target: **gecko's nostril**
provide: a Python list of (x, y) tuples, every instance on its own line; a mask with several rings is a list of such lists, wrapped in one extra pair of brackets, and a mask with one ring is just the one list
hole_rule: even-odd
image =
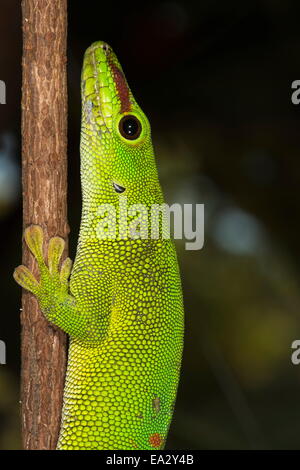
[(124, 192), (126, 188), (123, 187), (113, 182), (113, 186), (116, 192), (118, 193), (122, 193)]

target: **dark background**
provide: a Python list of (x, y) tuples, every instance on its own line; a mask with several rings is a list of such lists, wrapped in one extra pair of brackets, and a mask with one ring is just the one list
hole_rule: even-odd
[[(205, 203), (205, 245), (202, 251), (185, 251), (184, 242), (177, 243), (183, 281), (186, 311), (185, 351), (178, 399), (167, 447), (181, 449), (300, 448), (300, 368), (291, 364), (291, 342), (300, 337), (300, 228), (299, 224), (300, 194), (299, 124), (300, 108), (291, 104), (291, 82), (300, 78), (300, 3), (277, 0), (144, 2), (110, 2), (86, 0), (69, 2), (68, 70), (69, 88), (69, 211), (71, 255), (74, 259), (81, 207), (79, 168), (80, 99), (80, 70), (84, 51), (94, 40), (105, 40), (113, 47), (119, 58), (133, 92), (152, 123), (153, 137), (161, 181), (168, 202)], [(20, 175), (21, 162), (20, 149), (21, 48), (22, 44), (20, 0), (1, 0), (0, 33), (0, 78), (7, 84), (7, 105), (0, 105), (0, 281), (1, 289), (0, 338), (7, 344), (7, 365), (0, 366), (0, 449), (20, 449), (19, 422), (20, 327), (19, 314), (21, 291), (12, 278), (13, 268), (20, 264), (22, 225)]]

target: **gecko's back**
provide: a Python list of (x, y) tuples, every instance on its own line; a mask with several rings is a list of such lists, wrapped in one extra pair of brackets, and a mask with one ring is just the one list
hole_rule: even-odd
[[(103, 318), (103, 323), (109, 317), (101, 342), (90, 347), (73, 340), (70, 346), (70, 354), (64, 401), (63, 420), (59, 448), (120, 449), (150, 449), (163, 447), (173, 412), (179, 375), (182, 347), (182, 303), (180, 283), (175, 253), (172, 244), (167, 241), (161, 246), (150, 248), (144, 242), (136, 244), (137, 250), (142, 249), (141, 253), (126, 263), (122, 259), (122, 249), (114, 253), (112, 268), (100, 258), (90, 265), (94, 270), (95, 276), (80, 271), (76, 274), (81, 261), (76, 262), (71, 282), (72, 290), (80, 289), (81, 295), (86, 293), (85, 308), (94, 315)], [(86, 252), (89, 260), (95, 251), (89, 247)], [(89, 285), (97, 285), (97, 291), (89, 292)]]

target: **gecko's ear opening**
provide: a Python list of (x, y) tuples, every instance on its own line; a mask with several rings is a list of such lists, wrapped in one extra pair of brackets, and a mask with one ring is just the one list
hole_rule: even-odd
[(113, 182), (113, 186), (116, 192), (118, 193), (122, 193), (124, 192), (126, 188), (123, 187)]

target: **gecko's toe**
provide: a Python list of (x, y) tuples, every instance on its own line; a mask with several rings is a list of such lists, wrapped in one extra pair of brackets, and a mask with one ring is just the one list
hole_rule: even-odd
[(72, 267), (72, 261), (70, 258), (66, 258), (62, 264), (62, 265), (60, 273), (60, 278), (61, 282), (66, 283), (68, 282), (68, 279), (70, 275)]
[(49, 272), (52, 274), (57, 273), (60, 260), (64, 250), (65, 246), (65, 242), (63, 238), (59, 237), (54, 237), (50, 239), (48, 247), (48, 262)]
[(19, 265), (15, 270), (13, 274), (13, 276), (16, 282), (21, 286), (27, 290), (31, 292), (36, 294), (39, 288), (39, 284), (31, 272), (28, 268), (22, 265)]
[(31, 226), (27, 227), (24, 233), (24, 237), (27, 245), (32, 253), (39, 262), (43, 259), (43, 229), (38, 225), (29, 225)]

